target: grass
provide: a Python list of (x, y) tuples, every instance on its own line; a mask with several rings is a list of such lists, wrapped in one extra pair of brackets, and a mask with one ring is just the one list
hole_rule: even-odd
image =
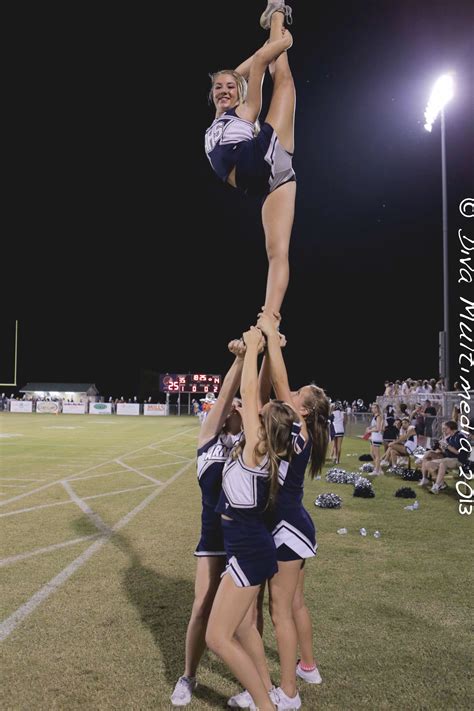
[[(183, 666), (184, 636), (193, 598), (194, 566), (193, 550), (198, 539), (200, 503), (194, 468), (197, 422), (190, 418), (110, 418), (0, 413), (1, 517), (2, 559), (10, 564), (1, 566), (3, 620), (8, 619), (42, 591), (51, 591), (2, 641), (3, 709), (169, 709), (169, 694)], [(375, 499), (352, 497), (353, 486), (328, 483), (324, 478), (306, 483), (305, 502), (318, 528), (319, 556), (307, 564), (306, 598), (313, 617), (316, 653), (324, 683), (318, 687), (299, 685), (304, 709), (344, 711), (397, 709), (462, 710), (471, 707), (470, 586), (470, 519), (458, 514), (452, 479), (448, 492), (434, 497), (414, 484), (389, 475), (374, 479)], [(189, 711), (222, 708), (239, 687), (221, 661), (209, 653), (204, 656), (199, 673), (199, 686)], [(353, 471), (359, 467), (358, 455), (369, 450), (359, 438), (344, 438), (342, 468)], [(267, 608), (264, 636), (272, 676), (278, 680), (278, 656)], [(97, 541), (92, 513), (115, 532), (89, 558), (83, 556)], [(313, 505), (317, 494), (334, 491), (344, 500), (341, 509), (321, 509)], [(421, 506), (416, 512), (403, 510), (410, 501), (393, 496), (397, 488), (407, 485), (415, 489)], [(47, 587), (76, 560), (84, 561), (60, 584)], [(61, 481), (66, 480), (83, 503), (73, 502)], [(349, 530), (344, 537), (335, 532), (342, 526)], [(364, 539), (358, 532), (363, 525), (369, 533)], [(377, 528), (382, 538), (372, 537)]]

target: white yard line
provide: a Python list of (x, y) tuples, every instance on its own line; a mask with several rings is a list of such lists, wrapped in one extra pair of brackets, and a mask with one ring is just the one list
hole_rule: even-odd
[(44, 478), (35, 479), (31, 478), (19, 477), (0, 477), (0, 482), (7, 481), (44, 481)]
[[(0, 502), (0, 506), (3, 506), (25, 497), (29, 496), (61, 483), (62, 479), (58, 479), (28, 492), (23, 493), (9, 499)], [(75, 476), (80, 475), (97, 468), (100, 465), (116, 462), (116, 457), (113, 458), (102, 463), (99, 465), (94, 465), (87, 468), (82, 471), (73, 473), (65, 479), (69, 479)], [(146, 445), (142, 447), (120, 456), (125, 457), (129, 456), (137, 452), (142, 451), (150, 447), (152, 445)], [(180, 437), (185, 433), (179, 432), (161, 441), (164, 442)], [(157, 442), (156, 445), (160, 445), (160, 442)]]
[(22, 484), (24, 485), (18, 484), (3, 484), (1, 480), (0, 481), (0, 487), (5, 488), (26, 488), (30, 485), (26, 484)]
[(63, 481), (61, 482), (71, 499), (87, 516), (90, 521), (104, 534), (110, 534), (111, 529), (101, 518), (98, 514), (97, 514), (75, 493), (73, 489), (67, 481)]
[(162, 482), (144, 473), (139, 470), (132, 467), (126, 464), (119, 459), (116, 459), (116, 462), (125, 468), (126, 470), (131, 471), (157, 484), (162, 484)]
[[(4, 513), (0, 514), (0, 518), (28, 512), (35, 511), (46, 508), (64, 505), (73, 505), (73, 500), (64, 500), (66, 501), (55, 502), (47, 504), (44, 504)], [(155, 486), (154, 483), (140, 486), (129, 488), (83, 497), (83, 500), (87, 500), (112, 496), (119, 494), (131, 492), (139, 490), (151, 488)]]
[(47, 547), (40, 548), (27, 552), (13, 556), (8, 557), (0, 560), (0, 568), (29, 558), (38, 555), (44, 554), (66, 547), (80, 543), (85, 541), (99, 538), (102, 534), (97, 533), (68, 541), (51, 545)]
[(68, 479), (68, 481), (79, 481), (110, 476), (121, 473), (123, 473), (123, 469), (121, 468), (113, 471), (100, 474), (96, 474), (83, 477), (73, 477)]
[(121, 519), (105, 534), (89, 546), (86, 550), (46, 584), (25, 603), (8, 617), (0, 623), (0, 641), (6, 639), (26, 617), (30, 615), (36, 608), (57, 590), (85, 563), (98, 551), (105, 545), (114, 533), (120, 530), (125, 526), (166, 488), (184, 473), (194, 462), (193, 460), (186, 464), (161, 487), (154, 491), (131, 511)]

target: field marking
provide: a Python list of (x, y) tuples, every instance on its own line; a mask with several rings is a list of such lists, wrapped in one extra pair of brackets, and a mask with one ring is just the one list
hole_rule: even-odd
[(61, 481), (63, 486), (73, 502), (85, 513), (88, 518), (96, 527), (100, 531), (105, 534), (109, 534), (111, 530), (109, 526), (103, 521), (101, 517), (90, 508), (74, 491), (71, 485), (66, 481)]
[(7, 481), (44, 481), (44, 478), (35, 479), (22, 477), (0, 477), (0, 482)]
[(162, 482), (144, 473), (139, 470), (132, 467), (126, 464), (119, 459), (114, 460), (126, 469), (126, 470), (131, 471), (157, 484), (162, 484)]
[(17, 437), (22, 437), (26, 435), (22, 434), (6, 433), (0, 433), (0, 439), (12, 438)]
[[(25, 513), (51, 507), (65, 505), (71, 505), (73, 500), (63, 500), (65, 501), (55, 502), (47, 504), (42, 504), (32, 507), (30, 507), (0, 514), (0, 518), (11, 516), (18, 514)], [(139, 490), (146, 489), (157, 486), (154, 484), (148, 484), (135, 487), (129, 488), (83, 497), (83, 500), (87, 500), (112, 496), (124, 493), (127, 493)]]
[[(0, 502), (0, 506), (3, 506), (25, 497), (33, 494), (61, 483), (62, 479), (59, 479), (32, 490)], [(65, 479), (68, 479), (74, 476), (80, 475), (97, 468), (100, 465), (116, 462), (116, 457), (115, 457), (98, 465), (96, 464), (89, 467), (79, 472), (75, 472)], [(119, 456), (125, 457), (148, 448), (151, 445), (146, 445), (144, 446), (125, 454)], [(165, 442), (182, 436), (183, 432), (179, 432), (166, 438), (161, 442)], [(155, 443), (160, 445), (160, 442)]]
[(113, 471), (100, 474), (96, 474), (83, 477), (74, 477), (69, 479), (69, 481), (79, 481), (105, 477), (109, 476), (113, 476), (117, 474), (123, 474), (123, 468), (121, 468)]
[(18, 626), (28, 616), (43, 602), (58, 589), (85, 563), (108, 542), (114, 533), (120, 530), (125, 526), (166, 488), (184, 473), (194, 462), (194, 459), (186, 464), (177, 472), (161, 487), (154, 491), (111, 528), (107, 534), (101, 535), (99, 539), (95, 541), (79, 556), (58, 574), (55, 576), (14, 612), (0, 623), (0, 641), (6, 639)]
[(22, 484), (24, 485), (18, 484), (3, 484), (3, 480), (0, 480), (0, 487), (9, 488), (26, 488), (30, 485), (26, 484)]
[(0, 568), (29, 558), (37, 555), (49, 553), (49, 552), (66, 547), (80, 543), (85, 541), (99, 538), (102, 534), (97, 533), (64, 542), (50, 545), (51, 546), (35, 549), (35, 550), (12, 556), (0, 560)]

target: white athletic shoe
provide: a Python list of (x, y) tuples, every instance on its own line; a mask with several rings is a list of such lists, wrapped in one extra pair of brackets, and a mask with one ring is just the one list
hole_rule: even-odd
[(287, 26), (292, 24), (292, 8), (284, 3), (284, 0), (268, 0), (267, 6), (260, 18), (260, 26), (266, 30), (270, 29), (271, 23), (271, 18), (275, 11), (281, 11), (284, 15)]
[(284, 711), (287, 709), (301, 709), (301, 700), (298, 691), (295, 697), (288, 697), (282, 689), (279, 687), (273, 689), (268, 693), (272, 701), (276, 706), (278, 711)]
[(427, 485), (429, 483), (429, 479), (424, 477), (423, 476), (421, 480), (419, 480), (418, 485), (421, 486)]
[(197, 684), (195, 678), (181, 676), (176, 683), (173, 693), (170, 698), (172, 705), (177, 706), (185, 706), (191, 702), (192, 694)]
[(254, 706), (252, 697), (248, 691), (244, 690), (238, 694), (233, 696), (227, 701), (227, 705), (234, 708), (241, 708), (245, 709)]
[(303, 670), (300, 665), (300, 662), (298, 661), (296, 669), (296, 674), (301, 678), (308, 683), (313, 684), (322, 684), (322, 679), (320, 673), (316, 665), (313, 670), (309, 671)]

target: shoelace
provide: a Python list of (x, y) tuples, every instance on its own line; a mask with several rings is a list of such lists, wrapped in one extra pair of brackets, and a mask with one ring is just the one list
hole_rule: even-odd
[(290, 25), (292, 24), (292, 9), (289, 5), (284, 5), (283, 7), (285, 18), (287, 24)]

